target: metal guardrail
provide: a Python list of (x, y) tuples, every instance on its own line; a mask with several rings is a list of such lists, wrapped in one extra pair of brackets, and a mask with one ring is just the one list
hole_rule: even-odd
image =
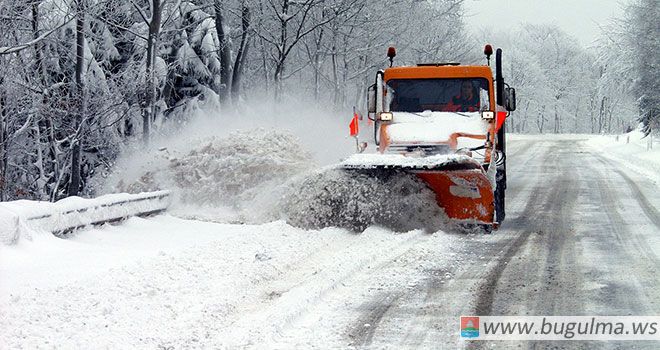
[(170, 204), (170, 191), (159, 191), (132, 195), (126, 194), (118, 199), (122, 195), (107, 195), (92, 199), (78, 199), (80, 202), (61, 202), (43, 204), (43, 208), (29, 209), (29, 205), (36, 202), (23, 201), (0, 203), (0, 215), (4, 215), (0, 220), (5, 227), (0, 227), (0, 243), (13, 244), (18, 240), (23, 224), (29, 229), (40, 231), (48, 231), (58, 236), (62, 236), (69, 232), (90, 226), (122, 221), (130, 217), (152, 215), (166, 211)]

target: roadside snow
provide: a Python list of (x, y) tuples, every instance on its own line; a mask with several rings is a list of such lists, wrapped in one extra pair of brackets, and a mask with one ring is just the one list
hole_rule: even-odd
[(0, 248), (0, 344), (7, 348), (166, 348), (243, 347), (269, 344), (279, 331), (303, 312), (318, 304), (321, 297), (341, 285), (354, 273), (409, 250), (409, 242), (435, 237), (441, 242), (450, 236), (428, 236), (418, 231), (399, 235), (375, 227), (358, 236), (341, 229), (327, 229), (320, 231), (304, 231), (279, 222), (256, 226), (219, 224), (179, 219), (166, 215), (147, 219), (133, 218), (120, 226), (108, 226), (83, 231), (65, 240), (42, 234), (32, 241), (21, 241), (17, 246)]
[(605, 135), (591, 138), (586, 143), (603, 156), (619, 163), (624, 167), (648, 178), (660, 186), (660, 137), (651, 135), (646, 138), (638, 129), (627, 134), (619, 135)]

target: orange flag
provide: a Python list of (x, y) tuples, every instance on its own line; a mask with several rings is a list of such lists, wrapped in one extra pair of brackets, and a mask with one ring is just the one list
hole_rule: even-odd
[(358, 135), (359, 131), (359, 117), (357, 113), (355, 112), (354, 111), (354, 116), (351, 121), (349, 125), (350, 131), (350, 136), (355, 137)]
[(497, 123), (496, 127), (496, 131), (499, 131), (507, 117), (507, 112), (499, 111), (497, 113), (496, 123)]

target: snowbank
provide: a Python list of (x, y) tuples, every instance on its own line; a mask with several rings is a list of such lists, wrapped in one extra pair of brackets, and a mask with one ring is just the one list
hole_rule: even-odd
[(657, 184), (660, 184), (660, 137), (651, 135), (645, 138), (641, 131), (636, 130), (629, 133), (621, 135), (605, 135), (590, 138), (586, 143), (597, 151), (601, 155), (610, 159), (618, 162), (625, 167), (652, 180)]
[(13, 244), (18, 241), (19, 235), (19, 227), (20, 217), (15, 213), (7, 209), (0, 206), (0, 245), (8, 245)]
[(168, 190), (156, 192), (135, 194), (112, 194), (90, 199), (75, 197), (66, 198), (54, 203), (49, 202), (22, 200), (0, 203), (0, 243), (7, 245), (15, 244), (21, 236), (31, 239), (30, 232), (47, 231), (45, 232), (59, 233), (86, 226), (111, 221), (117, 221), (131, 216), (144, 215), (163, 211), (170, 205), (170, 198)]

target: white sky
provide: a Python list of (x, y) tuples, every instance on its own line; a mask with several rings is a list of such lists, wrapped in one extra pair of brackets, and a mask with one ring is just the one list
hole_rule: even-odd
[(619, 0), (466, 0), (465, 5), (468, 16), (466, 20), (470, 27), (486, 27), (495, 26), (504, 30), (516, 28), (522, 23), (555, 23), (569, 34), (577, 38), (581, 44), (588, 46), (599, 36), (600, 30), (598, 25), (606, 25), (611, 17), (621, 15), (621, 5)]

